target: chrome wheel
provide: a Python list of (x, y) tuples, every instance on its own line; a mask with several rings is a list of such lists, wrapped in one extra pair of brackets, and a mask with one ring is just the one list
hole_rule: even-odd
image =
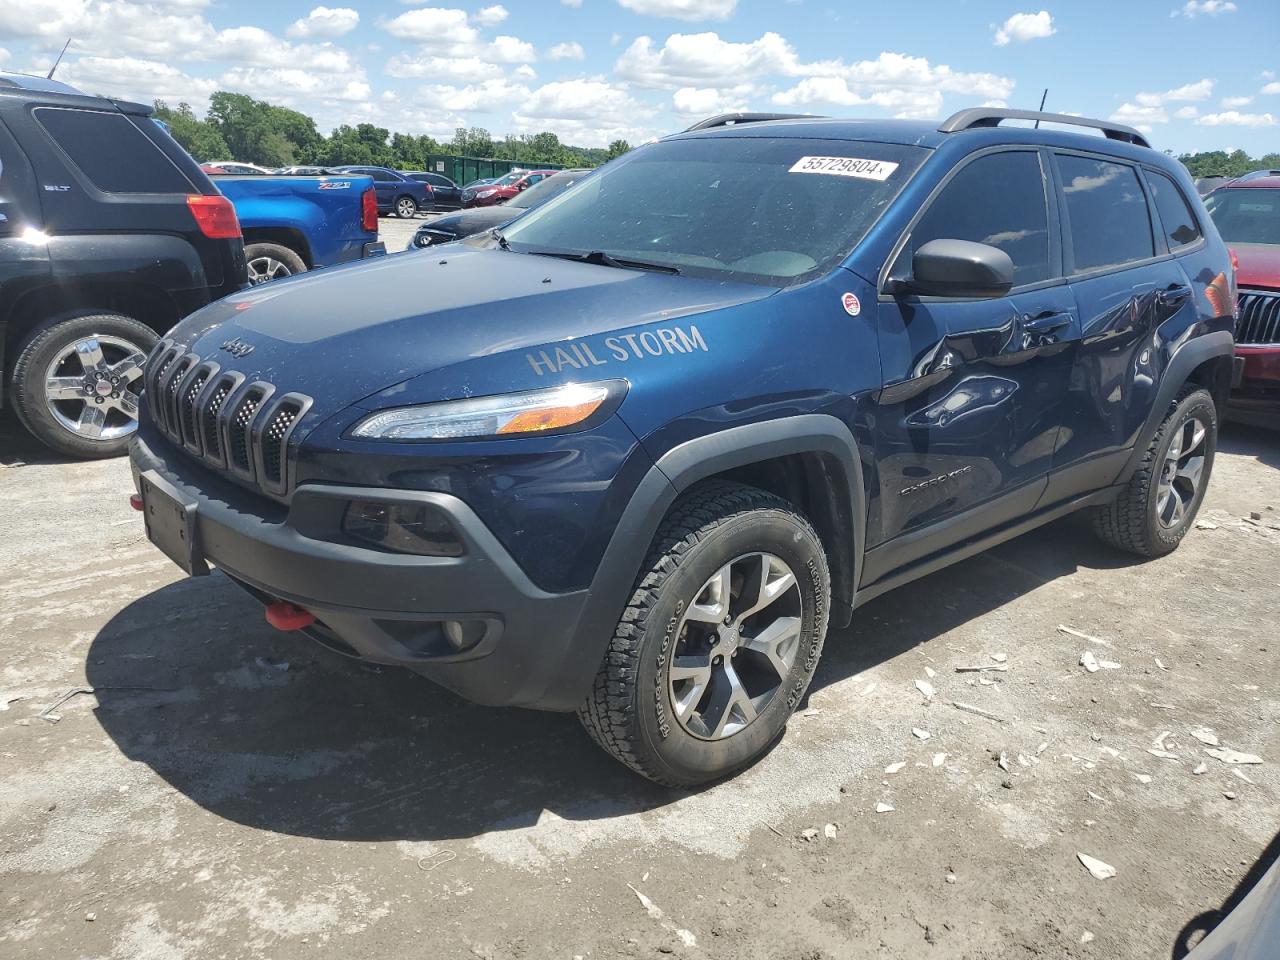
[(397, 212), (399, 217), (407, 219), (413, 217), (417, 212), (417, 206), (415, 201), (410, 198), (402, 198), (397, 204)]
[(68, 431), (85, 439), (101, 441), (115, 440), (133, 433), (137, 429), (138, 405), (146, 354), (140, 347), (122, 338), (113, 336), (91, 336), (78, 340), (64, 348), (47, 368), (45, 380), (45, 397), (48, 410), (58, 424)]
[(293, 275), (291, 269), (284, 263), (269, 256), (259, 256), (247, 261), (249, 283), (255, 285)]
[(704, 740), (722, 740), (743, 730), (769, 705), (791, 671), (800, 642), (804, 606), (796, 577), (786, 563), (773, 554), (755, 553), (739, 557), (722, 566), (699, 590), (679, 621), (668, 671), (670, 702), (678, 722), (690, 734)]
[(1157, 489), (1157, 516), (1162, 527), (1171, 528), (1182, 522), (1190, 510), (1200, 488), (1206, 457), (1206, 427), (1199, 419), (1192, 417), (1179, 426), (1162, 464)]

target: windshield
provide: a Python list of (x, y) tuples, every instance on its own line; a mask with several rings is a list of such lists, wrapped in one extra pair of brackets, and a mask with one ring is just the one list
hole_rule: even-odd
[(514, 184), (526, 175), (523, 173), (511, 173), (499, 179), (490, 183), (494, 186), (509, 186)]
[(925, 148), (859, 141), (742, 137), (713, 137), (660, 142), (637, 150), (607, 166), (511, 225), (505, 232), (512, 249), (525, 252), (597, 253), (671, 267), (685, 274), (785, 285), (809, 278), (844, 257), (856, 245), (929, 153)]
[(1280, 244), (1280, 189), (1264, 188), (1240, 188), (1236, 189), (1219, 189), (1204, 199), (1205, 206), (1224, 240), (1228, 242), (1245, 243)]
[(584, 177), (587, 173), (581, 172), (576, 172), (572, 174), (563, 174), (551, 176), (520, 193), (506, 204), (508, 208), (529, 209), (540, 204), (561, 193)]

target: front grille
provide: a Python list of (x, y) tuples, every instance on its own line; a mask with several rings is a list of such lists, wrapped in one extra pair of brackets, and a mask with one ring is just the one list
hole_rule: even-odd
[(1247, 345), (1280, 345), (1280, 291), (1241, 290), (1238, 295), (1235, 337), (1237, 343)]
[(312, 404), (311, 399), (297, 393), (278, 394), (274, 385), (260, 381), (249, 382), (243, 373), (222, 369), (216, 361), (202, 359), (167, 339), (158, 344), (148, 361), (144, 382), (145, 401), (156, 427), (185, 452), (245, 483), (279, 499), (289, 492), (289, 441), (299, 421)]

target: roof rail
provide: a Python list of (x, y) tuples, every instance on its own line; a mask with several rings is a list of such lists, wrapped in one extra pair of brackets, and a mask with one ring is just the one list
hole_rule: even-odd
[(683, 132), (687, 132), (746, 123), (793, 119), (818, 119), (817, 115), (801, 114), (768, 113), (736, 112), (714, 116), (698, 122), (689, 127)]
[(1280, 170), (1274, 169), (1260, 169), (1247, 172), (1236, 178), (1236, 182), (1244, 181), (1262, 178), (1280, 177)]
[(1140, 131), (1126, 125), (1069, 115), (1014, 109), (983, 107), (958, 111), (940, 124), (938, 132), (951, 133), (976, 128), (997, 126), (1001, 120), (1010, 119), (1030, 120), (1086, 127), (1101, 130), (1108, 139), (1126, 142), (1145, 147), (1150, 147), (1150, 143)]

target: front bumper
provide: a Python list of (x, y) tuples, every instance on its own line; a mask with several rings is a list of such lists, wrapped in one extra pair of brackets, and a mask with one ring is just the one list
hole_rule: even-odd
[(1246, 345), (1236, 346), (1232, 390), (1228, 405), (1228, 418), (1237, 422), (1274, 429), (1280, 429), (1280, 345)]
[[(137, 488), (143, 475), (158, 477), (194, 508), (193, 545), (200, 559), (217, 567), (264, 602), (286, 600), (312, 613), (319, 623), (307, 631), (330, 645), (335, 639), (370, 661), (407, 666), (474, 702), (572, 710), (582, 692), (565, 686), (566, 669), (588, 591), (554, 594), (537, 588), (472, 510), (461, 500), (443, 493), (305, 484), (298, 487), (287, 508), (233, 485), (202, 466), (138, 434), (131, 445), (131, 464)], [(346, 504), (355, 499), (427, 503), (446, 517), (464, 545), (461, 557), (432, 557), (393, 553), (344, 541), (340, 528)], [(481, 639), (462, 653), (441, 650), (442, 627), (448, 620), (476, 626)]]

